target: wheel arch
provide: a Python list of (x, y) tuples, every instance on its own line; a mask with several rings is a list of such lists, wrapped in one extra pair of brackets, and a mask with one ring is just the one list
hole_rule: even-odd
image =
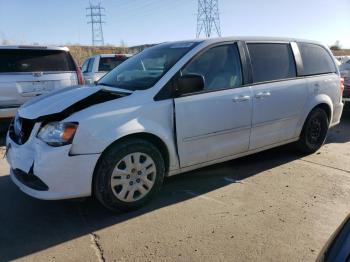
[(169, 150), (165, 142), (158, 136), (154, 134), (146, 132), (140, 132), (136, 133), (130, 134), (124, 136), (120, 138), (115, 141), (104, 150), (105, 151), (116, 143), (121, 143), (126, 140), (135, 138), (136, 139), (140, 139), (145, 140), (151, 143), (158, 148), (162, 155), (164, 159), (166, 172), (170, 171), (169, 170), (170, 162), (170, 155)]
[(310, 112), (316, 108), (319, 108), (324, 110), (326, 113), (328, 118), (329, 124), (331, 123), (332, 113), (331, 106), (330, 108), (329, 104), (322, 102), (324, 103), (321, 103), (315, 106), (310, 110), (309, 114), (312, 113)]
[(310, 99), (309, 101), (304, 107), (304, 108), (301, 113), (301, 116), (297, 125), (297, 127), (295, 135), (296, 137), (300, 136), (303, 127), (307, 119), (307, 118), (313, 109), (318, 108), (324, 109), (328, 117), (329, 123), (330, 124), (332, 123), (333, 113), (333, 103), (331, 99), (328, 95), (324, 94), (319, 94)]
[(146, 132), (137, 132), (139, 133), (134, 133), (126, 135), (117, 139), (110, 144), (104, 149), (95, 165), (93, 175), (91, 186), (93, 193), (93, 186), (95, 181), (96, 175), (96, 170), (106, 152), (115, 145), (131, 139), (141, 139), (149, 142), (156, 146), (161, 153), (164, 159), (165, 169), (166, 174), (168, 173), (170, 165), (170, 154), (165, 142), (158, 136), (154, 134)]

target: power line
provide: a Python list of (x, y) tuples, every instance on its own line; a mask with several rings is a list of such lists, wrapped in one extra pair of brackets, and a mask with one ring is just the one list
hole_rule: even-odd
[(106, 22), (102, 21), (102, 17), (106, 15), (104, 14), (105, 10), (106, 9), (102, 7), (100, 1), (99, 3), (94, 5), (90, 0), (90, 6), (86, 8), (87, 12), (87, 16), (89, 20), (89, 21), (86, 23), (91, 24), (92, 40), (92, 44), (93, 46), (98, 45), (104, 45), (104, 38), (103, 33), (102, 24)]
[(218, 0), (198, 0), (197, 26), (197, 30), (196, 37), (199, 38), (203, 32), (204, 36), (208, 38), (212, 36), (213, 33), (215, 33), (219, 36), (221, 36), (220, 20), (219, 13), (219, 9)]

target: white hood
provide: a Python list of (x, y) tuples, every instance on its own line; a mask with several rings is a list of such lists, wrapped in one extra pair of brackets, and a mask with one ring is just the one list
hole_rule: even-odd
[(60, 113), (72, 105), (102, 90), (110, 92), (118, 92), (127, 93), (131, 92), (126, 90), (115, 88), (108, 88), (104, 86), (95, 86), (92, 85), (88, 86), (71, 87), (60, 90), (44, 95), (40, 96), (29, 101), (19, 108), (18, 113), (20, 117), (28, 119), (34, 119), (38, 118), (42, 116), (50, 115)]

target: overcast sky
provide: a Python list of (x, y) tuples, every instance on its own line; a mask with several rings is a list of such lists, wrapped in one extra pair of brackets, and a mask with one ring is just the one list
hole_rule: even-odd
[[(350, 48), (350, 0), (219, 0), (222, 36), (242, 35), (283, 36), (303, 38), (318, 40), (329, 45), (339, 40), (342, 46)], [(195, 37), (196, 25), (197, 0), (102, 0), (102, 4), (106, 9), (104, 32), (105, 43), (118, 45), (123, 41), (129, 46), (147, 43), (154, 43), (174, 40), (191, 39)], [(89, 0), (0, 0), (0, 38), (9, 40), (13, 43), (22, 43), (57, 44), (62, 45), (72, 43), (91, 44), (91, 30), (87, 22), (85, 7), (89, 5)]]

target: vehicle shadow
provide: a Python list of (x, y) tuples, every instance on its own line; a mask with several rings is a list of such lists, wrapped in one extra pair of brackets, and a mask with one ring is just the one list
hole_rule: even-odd
[(85, 201), (42, 201), (31, 198), (20, 192), (10, 180), (9, 176), (0, 176), (0, 190), (1, 194), (0, 203), (1, 210), (0, 215), (0, 260), (7, 261), (17, 259), (93, 232), (151, 212), (155, 212), (161, 208), (182, 202), (236, 182), (264, 171), (294, 160), (299, 157), (288, 150), (288, 147), (282, 147), (236, 160), (231, 161), (205, 168), (166, 179), (160, 194), (147, 206), (134, 212), (114, 214), (101, 207), (95, 200), (89, 199)]

